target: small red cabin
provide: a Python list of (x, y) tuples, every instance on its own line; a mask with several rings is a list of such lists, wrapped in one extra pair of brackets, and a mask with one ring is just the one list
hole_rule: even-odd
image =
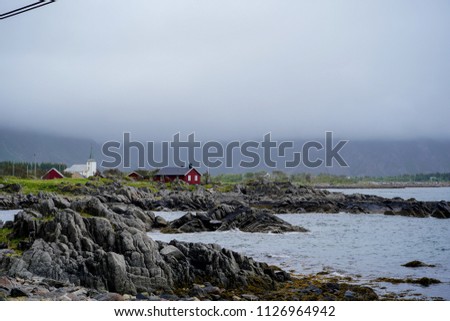
[(45, 174), (40, 178), (46, 180), (56, 179), (60, 179), (64, 178), (64, 175), (60, 173), (57, 169), (53, 168), (52, 168)]
[(200, 184), (201, 180), (201, 174), (195, 168), (173, 167), (166, 167), (161, 169), (156, 173), (154, 177), (154, 181), (165, 182), (165, 183), (173, 181), (177, 179), (181, 180), (189, 184), (195, 185)]
[(128, 177), (129, 178), (136, 181), (141, 180), (145, 179), (144, 178), (144, 176), (143, 176), (138, 173), (134, 171), (127, 175)]

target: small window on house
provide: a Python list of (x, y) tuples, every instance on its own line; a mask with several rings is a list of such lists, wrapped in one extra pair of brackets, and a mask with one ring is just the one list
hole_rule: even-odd
[(191, 175), (188, 175), (188, 181), (191, 181)]
[(195, 175), (194, 177), (194, 181), (198, 181), (198, 175)]

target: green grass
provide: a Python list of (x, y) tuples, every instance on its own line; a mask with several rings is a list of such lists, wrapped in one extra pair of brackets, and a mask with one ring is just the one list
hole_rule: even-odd
[(81, 213), (80, 211), (80, 215), (84, 218), (91, 218), (95, 217), (95, 216), (82, 211)]
[(45, 217), (38, 218), (36, 217), (32, 218), (33, 221), (48, 222), (49, 222), (54, 220), (54, 216), (43, 216)]
[[(87, 185), (101, 186), (114, 182), (110, 179), (105, 178), (93, 180), (89, 179), (75, 179), (69, 178), (49, 180), (33, 179), (27, 179), (11, 177), (0, 178), (0, 184), (18, 184), (22, 186), (22, 194), (36, 194), (40, 192), (45, 192), (71, 195), (71, 190), (75, 190), (80, 187)], [(151, 181), (140, 181), (136, 182), (132, 181), (122, 181), (123, 185), (133, 186), (139, 188), (147, 187), (152, 192), (156, 192), (158, 189), (155, 183)]]
[[(450, 173), (444, 173), (408, 175), (392, 177), (352, 177), (323, 174), (314, 175), (305, 173), (301, 173), (289, 175), (276, 170), (268, 179), (270, 181), (284, 181), (288, 180), (294, 184), (299, 185), (313, 186), (318, 185), (343, 186), (359, 185), (360, 186), (370, 186), (375, 182), (430, 182), (432, 177), (434, 182), (445, 182), (450, 183)], [(76, 179), (68, 178), (51, 180), (29, 179), (10, 177), (0, 177), (0, 184), (17, 184), (22, 185), (22, 194), (36, 194), (40, 192), (56, 193), (67, 195), (75, 195), (79, 189), (88, 183), (95, 186), (100, 186), (111, 183), (115, 180), (107, 178)], [(203, 185), (206, 188), (213, 188), (220, 192), (228, 192), (233, 190), (236, 184), (244, 184), (264, 178), (265, 180), (264, 172), (259, 172), (255, 173), (235, 174), (223, 174), (210, 177), (209, 184)], [(135, 181), (125, 178), (120, 180), (121, 184), (138, 188), (147, 188), (150, 192), (155, 193), (159, 191), (161, 183), (150, 180)], [(188, 190), (193, 191), (198, 187), (191, 185), (173, 182), (162, 185), (164, 189)]]
[(24, 240), (25, 239), (15, 238), (10, 238), (10, 234), (12, 233), (12, 229), (10, 228), (3, 228), (1, 229), (0, 230), (0, 243), (2, 243), (6, 244), (8, 248), (14, 250), (16, 255), (21, 255), (23, 251), (18, 250), (18, 246), (20, 242)]
[(216, 189), (217, 191), (222, 193), (226, 193), (234, 191), (235, 187), (235, 184), (231, 183), (226, 183), (228, 184), (222, 184), (217, 186)]
[(124, 185), (130, 186), (138, 188), (148, 188), (152, 193), (156, 193), (159, 189), (157, 186), (157, 183), (156, 183), (152, 181), (127, 181), (129, 182), (124, 182)]
[(6, 245), (9, 241), (8, 237), (9, 235), (12, 231), (12, 229), (7, 228), (3, 228), (1, 229), (0, 230), (0, 243), (6, 243)]
[(22, 193), (27, 194), (31, 193), (36, 194), (41, 191), (44, 192), (48, 192), (61, 193), (61, 188), (65, 185), (71, 185), (75, 186), (77, 184), (85, 185), (89, 180), (87, 179), (71, 179), (69, 178), (52, 180), (30, 179), (26, 179), (10, 177), (7, 177), (0, 180), (0, 184), (18, 184), (22, 186)]

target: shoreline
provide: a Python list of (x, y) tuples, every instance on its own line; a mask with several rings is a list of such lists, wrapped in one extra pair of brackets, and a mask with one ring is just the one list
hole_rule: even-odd
[(366, 184), (344, 185), (339, 185), (319, 184), (313, 185), (313, 188), (320, 189), (394, 189), (417, 188), (437, 188), (450, 187), (450, 183), (409, 183), (382, 183), (378, 184)]
[[(88, 181), (85, 185), (61, 186), (71, 195), (55, 192), (24, 195), (18, 192), (0, 194), (0, 208), (23, 208), (12, 223), (8, 222), (1, 226), (0, 277), (13, 276), (21, 282), (31, 282), (36, 278), (49, 279), (45, 292), (57, 284), (60, 288), (76, 286), (96, 290), (96, 295), (103, 293), (117, 293), (133, 297), (140, 296), (176, 300), (184, 298), (235, 300), (239, 299), (278, 300), (370, 300), (381, 299), (372, 288), (362, 285), (353, 285), (342, 279), (330, 286), (331, 281), (320, 285), (314, 275), (309, 275), (300, 281), (293, 278), (289, 273), (218, 245), (172, 241), (167, 243), (151, 239), (145, 234), (153, 229), (161, 228), (178, 233), (238, 229), (244, 232), (282, 233), (291, 231), (306, 232), (304, 228), (289, 223), (273, 214), (295, 211), (301, 213), (312, 212), (335, 213), (345, 209), (352, 213), (376, 213), (383, 209), (390, 209), (389, 215), (450, 218), (450, 204), (446, 202), (420, 202), (408, 200), (391, 200), (374, 196), (344, 195), (287, 183), (254, 183), (236, 186), (232, 191), (224, 192), (181, 184), (156, 190), (133, 187), (117, 182), (100, 185)], [(153, 211), (178, 210), (197, 213), (169, 222), (153, 214)], [(93, 298), (82, 293), (81, 298)]]

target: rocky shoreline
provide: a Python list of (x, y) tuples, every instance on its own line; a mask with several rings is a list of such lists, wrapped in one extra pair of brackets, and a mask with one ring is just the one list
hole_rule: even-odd
[[(137, 188), (117, 183), (99, 186), (89, 182), (84, 185), (75, 186), (63, 185), (59, 186), (60, 193), (56, 194), (39, 193), (35, 195), (31, 194), (25, 195), (20, 192), (20, 186), (4, 186), (0, 191), (0, 209), (12, 209), (35, 208), (44, 200), (51, 198), (56, 207), (63, 208), (69, 207), (72, 200), (87, 197), (94, 197), (106, 204), (134, 205), (143, 210), (154, 211), (198, 211), (209, 212), (218, 207), (246, 207), (254, 210), (263, 209), (268, 213), (276, 214), (291, 213), (337, 213), (342, 212), (360, 214), (383, 213), (387, 215), (394, 215), (418, 217), (450, 218), (450, 202), (443, 201), (437, 202), (427, 202), (410, 199), (406, 200), (399, 198), (389, 199), (372, 195), (358, 194), (347, 195), (340, 193), (287, 183), (250, 183), (243, 185), (237, 185), (228, 192), (220, 192), (212, 188), (206, 189), (200, 186), (192, 191), (188, 186), (181, 185), (172, 189), (166, 189), (163, 184), (156, 192), (146, 188)], [(2, 191), (19, 191), (19, 192), (2, 193)]]
[[(0, 299), (55, 300), (247, 300), (293, 299), (372, 300), (379, 298), (372, 289), (336, 280), (323, 280), (310, 276), (299, 279), (282, 270), (213, 244), (189, 243), (174, 241), (167, 243), (152, 240), (145, 234), (155, 228), (174, 233), (239, 229), (245, 232), (305, 232), (304, 228), (287, 223), (272, 214), (292, 212), (317, 212), (334, 213), (342, 211), (354, 213), (380, 213), (421, 217), (450, 218), (450, 205), (446, 202), (418, 202), (414, 200), (390, 199), (364, 195), (346, 195), (286, 184), (250, 184), (235, 187), (233, 191), (223, 193), (200, 187), (192, 191), (184, 186), (172, 190), (161, 188), (155, 193), (146, 188), (137, 188), (116, 183), (101, 186), (89, 183), (79, 186), (61, 186), (61, 194), (22, 195), (19, 187), (9, 187), (12, 192), (0, 194), (0, 209), (22, 209), (13, 221), (0, 226), (4, 238), (0, 243)], [(177, 220), (168, 223), (154, 214), (157, 210), (180, 210), (191, 212)]]

